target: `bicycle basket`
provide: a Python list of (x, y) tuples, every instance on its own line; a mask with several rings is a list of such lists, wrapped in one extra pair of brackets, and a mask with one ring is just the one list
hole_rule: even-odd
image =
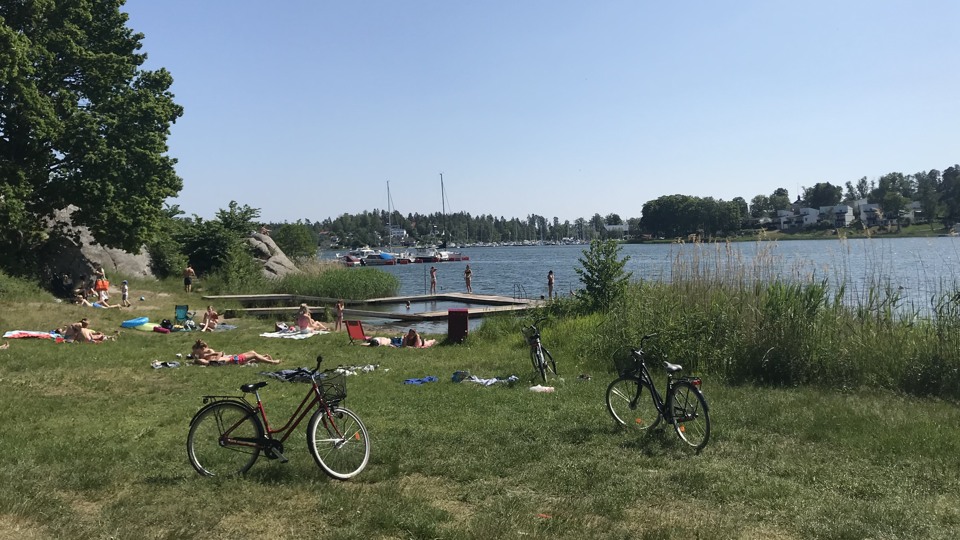
[(317, 382), (320, 389), (321, 393), (328, 402), (337, 402), (346, 398), (346, 378), (344, 374), (334, 371), (325, 371), (317, 377)]
[(531, 326), (525, 326), (521, 328), (521, 332), (526, 342), (530, 342), (530, 340), (534, 338), (537, 334), (536, 330)]
[(632, 351), (630, 347), (622, 347), (613, 353), (613, 363), (617, 373), (621, 376), (630, 374), (636, 371), (637, 367), (636, 359), (632, 356)]

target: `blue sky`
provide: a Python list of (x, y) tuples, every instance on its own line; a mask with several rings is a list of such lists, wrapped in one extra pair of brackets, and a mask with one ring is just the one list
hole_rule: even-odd
[(127, 0), (130, 27), (143, 34), (148, 68), (166, 67), (174, 76), (173, 92), (185, 111), (168, 140), (185, 188), (174, 202), (189, 214), (211, 217), (232, 200), (261, 209), (263, 221), (315, 220), (387, 207), (387, 181), (398, 212), (440, 212), (440, 176), (443, 172), (448, 211), (522, 218), (532, 213), (563, 220), (616, 213), (624, 218), (639, 217), (644, 202), (669, 194), (751, 199), (784, 186), (795, 199), (799, 187), (876, 178), (887, 173), (942, 169), (959, 161), (960, 77), (956, 24), (960, 17), (960, 1), (756, 1), (721, 2), (583, 1), (361, 1)]

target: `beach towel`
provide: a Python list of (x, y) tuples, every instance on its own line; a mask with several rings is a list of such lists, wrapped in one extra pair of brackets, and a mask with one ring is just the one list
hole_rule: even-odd
[(428, 376), (421, 378), (414, 378), (405, 380), (404, 384), (420, 385), (426, 383), (434, 382), (438, 381), (438, 378), (434, 376)]
[(476, 383), (485, 386), (491, 386), (495, 384), (502, 383), (512, 386), (519, 378), (514, 375), (504, 378), (497, 377), (495, 378), (482, 378), (472, 375), (462, 380), (464, 381)]
[(270, 332), (260, 333), (260, 337), (276, 338), (299, 339), (306, 339), (315, 335), (328, 334), (328, 331), (314, 331), (303, 333), (305, 332), (286, 330), (288, 331)]
[(286, 369), (272, 372), (264, 371), (259, 372), (259, 374), (270, 377), (275, 378), (284, 382), (312, 382), (312, 376), (313, 370), (303, 367), (299, 368), (293, 369)]
[(59, 343), (64, 341), (63, 336), (55, 332), (30, 331), (18, 330), (6, 331), (2, 337), (5, 339), (21, 339), (26, 338), (49, 339)]
[(237, 328), (237, 326), (228, 324), (219, 324), (212, 330), (215, 331), (226, 331), (233, 330)]

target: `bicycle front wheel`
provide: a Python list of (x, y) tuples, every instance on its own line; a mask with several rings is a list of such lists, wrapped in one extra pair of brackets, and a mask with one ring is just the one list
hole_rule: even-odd
[(669, 398), (670, 410), (673, 418), (675, 431), (682, 440), (699, 451), (708, 444), (710, 433), (710, 421), (707, 403), (701, 391), (692, 384), (685, 381), (679, 381), (674, 386)]
[(191, 464), (199, 474), (206, 476), (215, 476), (241, 474), (247, 471), (259, 457), (260, 449), (257, 445), (264, 433), (262, 425), (252, 409), (236, 402), (221, 401), (210, 404), (200, 410), (191, 421), (187, 442), (187, 452)]
[(546, 383), (546, 363), (545, 361), (542, 347), (536, 346), (531, 352), (531, 359), (535, 372), (539, 374), (542, 380)]
[(656, 406), (654, 395), (648, 383), (634, 376), (625, 376), (612, 381), (607, 389), (606, 396), (607, 409), (617, 424), (633, 430), (646, 431), (658, 426), (661, 416)]
[(316, 411), (309, 422), (307, 434), (308, 447), (316, 462), (327, 474), (336, 479), (343, 480), (349, 479), (362, 471), (368, 462), (370, 454), (370, 443), (366, 427), (355, 413), (343, 407), (332, 407), (329, 416), (323, 408)]

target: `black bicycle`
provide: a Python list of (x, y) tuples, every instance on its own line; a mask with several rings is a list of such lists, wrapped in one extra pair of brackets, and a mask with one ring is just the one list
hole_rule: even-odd
[(550, 352), (542, 346), (540, 331), (538, 327), (547, 318), (540, 318), (530, 325), (522, 328), (522, 333), (529, 346), (531, 361), (535, 372), (539, 373), (540, 377), (546, 382), (548, 370), (556, 376), (558, 374), (556, 364)]
[(682, 366), (664, 361), (663, 365), (667, 374), (667, 386), (664, 400), (657, 390), (644, 361), (643, 343), (657, 334), (650, 334), (641, 338), (640, 347), (629, 347), (629, 356), (618, 364), (619, 377), (608, 385), (606, 396), (607, 409), (618, 425), (638, 430), (645, 431), (655, 428), (661, 420), (672, 425), (680, 439), (699, 451), (708, 444), (710, 433), (710, 421), (708, 404), (701, 390), (701, 378), (674, 375), (683, 370)]

